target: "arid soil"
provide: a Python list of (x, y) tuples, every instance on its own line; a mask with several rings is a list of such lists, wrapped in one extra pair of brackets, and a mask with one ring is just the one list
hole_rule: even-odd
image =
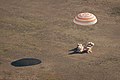
[[(120, 80), (120, 0), (0, 0), (0, 80)], [(76, 15), (81, 12), (90, 12), (96, 15), (98, 22), (97, 24), (90, 26), (82, 26), (74, 24), (73, 20)], [(75, 54), (69, 55), (69, 50), (75, 48), (78, 43), (85, 43), (89, 41), (91, 41), (95, 43), (92, 54)], [(33, 58), (38, 59), (42, 61), (40, 64), (31, 66), (17, 67), (10, 64), (16, 60), (22, 59), (23, 58)]]

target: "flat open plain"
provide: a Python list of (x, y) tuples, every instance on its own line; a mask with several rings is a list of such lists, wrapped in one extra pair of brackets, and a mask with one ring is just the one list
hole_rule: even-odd
[[(120, 0), (0, 0), (0, 80), (120, 80)], [(92, 26), (80, 26), (73, 23), (74, 16), (81, 12), (90, 12), (96, 15), (97, 19), (98, 19), (98, 23)], [(69, 51), (68, 50), (75, 48), (77, 43), (85, 43), (89, 41), (91, 41), (95, 43), (92, 54), (78, 54), (68, 55)], [(33, 58), (38, 59), (42, 61), (40, 64), (31, 66), (20, 67), (16, 67), (10, 64), (16, 60), (22, 59), (25, 58)]]

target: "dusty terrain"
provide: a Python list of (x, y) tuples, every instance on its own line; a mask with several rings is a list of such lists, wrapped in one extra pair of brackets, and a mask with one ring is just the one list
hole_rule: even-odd
[[(0, 80), (120, 80), (120, 0), (0, 0)], [(98, 23), (92, 26), (80, 26), (73, 23), (72, 21), (76, 15), (81, 12), (90, 12), (96, 15), (98, 19)], [(81, 43), (85, 43), (89, 41), (91, 41), (95, 43), (92, 54), (78, 54), (68, 55), (68, 50), (74, 48), (78, 42)], [(22, 59), (23, 58), (34, 58), (38, 59), (42, 61), (42, 63), (34, 66), (18, 67), (12, 66), (11, 63), (16, 60)]]

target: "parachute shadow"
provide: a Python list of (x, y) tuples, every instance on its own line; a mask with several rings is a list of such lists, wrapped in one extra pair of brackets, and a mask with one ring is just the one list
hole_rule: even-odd
[(24, 58), (11, 62), (11, 65), (17, 67), (22, 67), (29, 66), (36, 65), (41, 63), (41, 60), (33, 58)]

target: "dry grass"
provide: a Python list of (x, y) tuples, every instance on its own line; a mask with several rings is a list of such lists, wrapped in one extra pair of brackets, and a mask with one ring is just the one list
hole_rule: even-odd
[[(119, 29), (120, 23), (119, 24), (120, 16), (120, 6), (119, 8), (120, 0), (11, 0), (1, 0), (0, 5), (0, 79), (9, 80), (119, 80), (120, 78), (119, 74), (120, 74), (119, 68), (120, 64), (120, 40), (119, 42), (120, 37), (120, 33)], [(77, 25), (72, 22), (73, 18), (80, 12), (89, 12), (94, 13), (97, 17), (98, 23), (92, 26), (81, 26)], [(80, 54), (68, 55), (68, 50), (75, 48), (77, 43), (85, 43), (89, 41), (95, 42), (95, 46), (93, 49), (93, 54)], [(23, 58), (30, 58), (28, 57), (40, 59), (42, 62), (41, 64), (33, 66), (17, 68), (12, 66), (10, 62)]]

